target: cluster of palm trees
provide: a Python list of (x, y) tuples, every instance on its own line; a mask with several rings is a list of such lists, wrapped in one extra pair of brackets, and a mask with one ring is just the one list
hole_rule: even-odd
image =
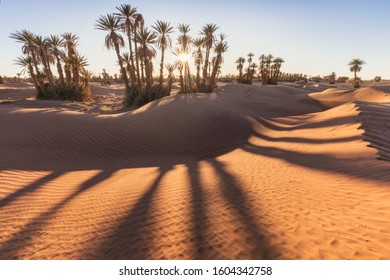
[[(281, 73), (281, 67), (284, 62), (283, 58), (277, 57), (275, 58), (270, 54), (267, 56), (263, 54), (259, 58), (259, 66), (253, 60), (254, 54), (251, 52), (247, 54), (248, 58), (246, 59), (243, 57), (239, 57), (235, 62), (237, 65), (237, 70), (239, 71), (238, 82), (241, 83), (247, 83), (251, 84), (254, 77), (258, 72), (258, 77), (259, 81), (261, 81), (263, 85), (270, 84), (276, 85)], [(245, 66), (246, 61), (248, 63), (246, 69), (245, 67), (245, 72), (243, 71)]]
[[(186, 24), (179, 24), (178, 29), (180, 33), (177, 39), (177, 47), (173, 49), (173, 53), (178, 57), (174, 63), (165, 63), (166, 52), (172, 50), (172, 35), (175, 28), (168, 22), (157, 20), (151, 28), (146, 27), (144, 19), (137, 9), (128, 4), (123, 4), (116, 8), (117, 12), (99, 16), (94, 28), (108, 32), (105, 38), (105, 45), (107, 49), (113, 48), (116, 53), (122, 79), (125, 85), (125, 106), (139, 106), (153, 100), (170, 94), (175, 77), (174, 72), (178, 68), (181, 93), (211, 90), (216, 86), (216, 79), (223, 61), (222, 55), (228, 48), (225, 35), (221, 33), (217, 39), (216, 33), (218, 27), (214, 24), (206, 24), (200, 32), (201, 38), (194, 39), (189, 35), (190, 27)], [(156, 46), (161, 52), (161, 59), (159, 65), (159, 81), (155, 83), (153, 76), (154, 68), (153, 61), (157, 55)], [(191, 74), (189, 64), (192, 53), (197, 71), (196, 77)], [(128, 44), (128, 51), (122, 53), (121, 49)], [(168, 73), (167, 80), (164, 79), (164, 68)]]
[[(82, 101), (88, 99), (90, 94), (88, 83), (92, 75), (90, 71), (84, 68), (88, 65), (86, 59), (77, 52), (76, 47), (78, 43), (78, 37), (71, 33), (64, 33), (60, 36), (54, 35), (43, 37), (27, 30), (23, 29), (10, 34), (10, 38), (14, 39), (19, 43), (23, 44), (22, 49), (23, 55), (15, 59), (15, 63), (23, 68), (22, 72), (28, 72), (35, 87), (38, 98), (52, 98), (74, 100)], [(52, 69), (52, 65), (55, 65), (58, 75), (59, 76), (55, 76)]]

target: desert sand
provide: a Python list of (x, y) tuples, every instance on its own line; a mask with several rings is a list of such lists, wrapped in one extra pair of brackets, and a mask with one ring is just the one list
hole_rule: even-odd
[(121, 111), (121, 88), (105, 88), (95, 84), (92, 89), (96, 100), (85, 103), (34, 100), (33, 88), (28, 85), (0, 85), (0, 259), (390, 259), (390, 86), (361, 88), (357, 90), (308, 86), (266, 86), (227, 84), (212, 94), (183, 94), (162, 98), (133, 111)]

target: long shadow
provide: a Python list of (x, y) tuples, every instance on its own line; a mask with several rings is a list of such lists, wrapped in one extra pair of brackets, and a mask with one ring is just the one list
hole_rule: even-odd
[(151, 218), (151, 210), (154, 197), (162, 179), (172, 167), (171, 165), (160, 166), (158, 177), (157, 177), (149, 188), (142, 196), (126, 217), (122, 221), (110, 235), (95, 251), (93, 256), (86, 256), (86, 258), (101, 259), (126, 259), (137, 260), (150, 259), (154, 252), (151, 252), (151, 244), (153, 244), (154, 239), (151, 230), (149, 229), (154, 222)]
[(187, 166), (191, 187), (192, 209), (192, 219), (194, 247), (194, 259), (206, 259), (209, 254), (210, 253), (206, 254), (206, 250), (207, 240), (205, 236), (205, 233), (207, 229), (208, 223), (206, 214), (207, 210), (204, 201), (204, 195), (202, 187), (200, 180), (199, 163), (197, 162), (188, 162)]
[(243, 224), (248, 237), (246, 242), (251, 241), (251, 246), (250, 259), (269, 259), (278, 254), (274, 252), (270, 249), (268, 244), (265, 239), (265, 235), (249, 206), (249, 201), (245, 193), (238, 183), (234, 176), (227, 172), (223, 163), (220, 162), (214, 158), (206, 160), (211, 164), (218, 174), (222, 188), (221, 190), (225, 200), (233, 209), (236, 213), (239, 219)]
[(30, 244), (33, 239), (38, 235), (43, 227), (67, 204), (72, 200), (82, 193), (86, 191), (96, 185), (107, 179), (112, 175), (113, 171), (101, 171), (101, 172), (84, 182), (77, 190), (45, 212), (42, 213), (26, 225), (19, 231), (13, 235), (13, 237), (4, 243), (0, 245), (0, 259), (19, 259), (19, 251)]
[(33, 192), (37, 190), (44, 185), (49, 182), (53, 180), (63, 174), (63, 172), (61, 171), (55, 171), (51, 173), (26, 186), (18, 190), (4, 198), (0, 200), (0, 208), (3, 208), (17, 199), (23, 196)]

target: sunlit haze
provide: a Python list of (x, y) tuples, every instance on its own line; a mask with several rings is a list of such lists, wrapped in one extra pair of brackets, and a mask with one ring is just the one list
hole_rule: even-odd
[[(176, 27), (180, 23), (190, 24), (190, 34), (193, 38), (197, 37), (202, 26), (207, 23), (215, 23), (220, 27), (217, 33), (221, 32), (226, 33), (229, 50), (224, 55), (224, 62), (222, 66), (222, 74), (237, 73), (234, 61), (252, 51), (255, 55), (255, 63), (261, 54), (272, 54), (283, 58), (285, 62), (282, 68), (282, 72), (301, 73), (311, 75), (327, 75), (333, 71), (339, 76), (352, 76), (347, 66), (348, 61), (353, 58), (360, 58), (366, 62), (360, 74), (365, 79), (371, 79), (378, 74), (384, 78), (390, 78), (390, 54), (390, 18), (388, 14), (390, 7), (390, 1), (244, 1), (180, 1), (176, 0), (166, 1), (142, 1), (138, 0), (128, 1), (78, 1), (74, 0), (62, 1), (51, 1), (3, 0), (0, 5), (0, 40), (1, 44), (0, 59), (0, 75), (15, 76), (21, 69), (12, 61), (21, 54), (21, 46), (8, 36), (18, 30), (25, 29), (44, 36), (69, 32), (77, 34), (79, 38), (79, 52), (88, 59), (90, 70), (96, 74), (105, 69), (111, 74), (119, 73), (115, 52), (104, 48), (104, 38), (107, 33), (95, 29), (94, 25), (99, 16), (116, 11), (115, 7), (127, 2), (135, 7), (143, 14), (146, 26), (151, 26), (158, 20), (168, 21)], [(170, 50), (165, 61), (171, 62), (174, 58)], [(171, 36), (174, 44), (179, 33), (175, 27), (175, 33)], [(160, 51), (154, 61), (157, 68)]]

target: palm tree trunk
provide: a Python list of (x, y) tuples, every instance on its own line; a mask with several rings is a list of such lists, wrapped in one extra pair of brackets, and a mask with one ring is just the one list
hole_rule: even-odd
[(206, 50), (204, 66), (203, 71), (203, 83), (206, 84), (207, 82), (207, 76), (209, 60), (210, 48), (207, 47)]
[(149, 63), (148, 59), (146, 55), (146, 45), (143, 46), (144, 51), (144, 55), (143, 59), (144, 63), (146, 84), (146, 92), (149, 96), (149, 100), (151, 100), (151, 95), (150, 97), (151, 91), (151, 85), (150, 72)]
[(134, 32), (134, 36), (135, 54), (136, 64), (137, 78), (137, 82), (139, 87), (141, 87), (141, 82), (140, 69), (139, 56), (137, 43), (136, 34), (137, 28), (137, 24), (136, 22)]
[(355, 69), (354, 74), (354, 87), (357, 88), (357, 72)]
[(216, 87), (216, 77), (220, 63), (222, 59), (222, 57), (220, 53), (218, 53), (215, 63), (213, 67), (213, 70), (210, 77), (210, 86), (215, 87)]
[(196, 86), (198, 90), (200, 87), (200, 63), (197, 63), (197, 71), (196, 82)]
[(130, 53), (131, 67), (130, 74), (129, 72), (131, 79), (131, 84), (133, 87), (136, 81), (135, 69), (133, 53), (132, 45), (132, 41), (130, 29), (130, 27), (129, 25), (127, 30), (128, 30), (127, 34), (129, 43), (129, 49)]
[(132, 96), (130, 96), (130, 89), (128, 80), (126, 70), (123, 65), (123, 62), (121, 58), (119, 46), (118, 42), (114, 42), (115, 49), (120, 67), (125, 85), (125, 95), (126, 99), (132, 98)]
[(164, 56), (165, 48), (166, 47), (162, 46), (161, 51), (162, 52), (161, 56), (160, 71), (160, 77), (159, 84), (160, 88), (162, 88), (163, 82), (163, 77), (164, 61)]
[(71, 84), (72, 80), (71, 70), (71, 66), (67, 63), (65, 63), (64, 67), (66, 79), (66, 83), (69, 85)]
[(78, 92), (80, 87), (80, 78), (78, 69), (75, 67), (73, 67), (74, 71), (72, 72), (74, 73), (73, 76), (73, 82), (75, 86), (76, 90), (76, 92)]
[(57, 55), (59, 54), (54, 55), (56, 56), (57, 64), (57, 70), (59, 75), (59, 79), (61, 84), (64, 84), (64, 77), (62, 67), (59, 56)]
[(37, 93), (39, 89), (39, 87), (38, 82), (34, 72), (34, 69), (32, 65), (29, 65), (28, 67), (31, 78), (35, 88), (36, 88)]
[(182, 74), (183, 70), (183, 67), (180, 67), (179, 70), (180, 75), (179, 77), (180, 81), (181, 93), (184, 93), (185, 91), (184, 87), (183, 72)]
[(145, 68), (144, 70), (145, 66), (145, 62), (144, 59), (141, 59), (140, 63), (141, 71), (141, 79), (142, 83), (145, 83)]
[(168, 95), (170, 95), (172, 87), (173, 81), (173, 77), (169, 76), (168, 79)]
[(41, 53), (41, 57), (42, 63), (43, 64), (46, 75), (47, 78), (49, 83), (52, 88), (53, 90), (54, 88), (54, 81), (52, 73), (50, 67), (49, 63), (46, 57), (43, 53)]

